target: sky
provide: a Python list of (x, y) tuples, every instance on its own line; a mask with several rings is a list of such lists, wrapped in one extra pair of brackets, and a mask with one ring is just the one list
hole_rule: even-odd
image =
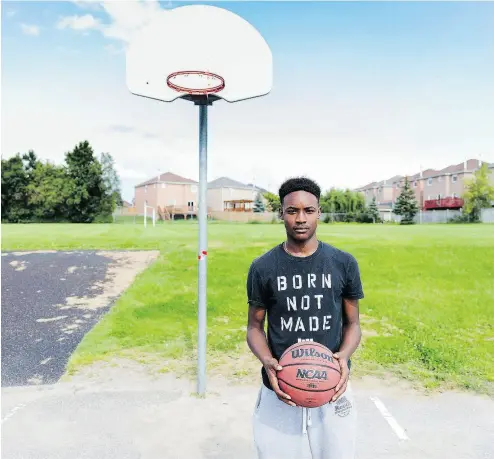
[[(274, 192), (288, 177), (304, 175), (316, 180), (324, 191), (332, 187), (353, 188), (397, 175), (414, 174), (421, 169), (440, 168), (474, 158), (494, 163), (494, 2), (256, 2), (200, 2), (230, 10), (248, 21), (267, 41), (273, 56), (273, 85), (269, 95), (236, 103), (218, 102), (208, 109), (208, 181), (224, 176), (246, 183), (253, 182)], [(123, 198), (132, 201), (135, 185), (167, 170), (198, 181), (198, 107), (183, 100), (165, 103), (132, 95), (126, 85), (125, 51), (131, 37), (163, 9), (171, 9), (195, 2), (116, 1), (102, 2), (2, 2), (1, 57), (1, 139), (2, 159), (33, 149), (40, 159), (62, 164), (65, 152), (87, 139), (97, 155), (107, 151), (113, 156), (122, 184)], [(177, 37), (176, 47), (183, 40), (201, 41), (201, 37)], [(162, 43), (164, 56), (168, 43)]]

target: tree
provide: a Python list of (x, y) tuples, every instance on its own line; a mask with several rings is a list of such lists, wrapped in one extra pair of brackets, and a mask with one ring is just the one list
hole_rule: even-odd
[(102, 207), (102, 213), (112, 213), (116, 206), (121, 206), (123, 201), (121, 196), (120, 183), (120, 179), (117, 172), (116, 172), (114, 160), (110, 153), (102, 153), (100, 161), (102, 169), (102, 176), (105, 189), (105, 194), (106, 198)]
[(419, 211), (418, 204), (415, 197), (414, 193), (411, 187), (407, 177), (406, 176), (404, 186), (395, 204), (394, 210), (394, 214), (402, 216), (400, 224), (414, 224), (413, 220), (415, 216)]
[(113, 198), (115, 202), (118, 206), (122, 205), (121, 190), (120, 185), (120, 179), (117, 172), (115, 168), (115, 163), (113, 158), (110, 153), (102, 153), (100, 161), (102, 168), (102, 172), (103, 180), (105, 187), (107, 191)]
[(70, 221), (80, 223), (88, 223), (93, 222), (97, 215), (101, 213), (104, 202), (105, 194), (105, 185), (103, 181), (102, 170), (101, 165), (95, 156), (92, 148), (87, 141), (79, 143), (71, 152), (67, 152), (65, 156), (68, 177), (73, 181), (73, 187), (72, 194), (67, 202), (69, 209), (69, 216)]
[(16, 223), (24, 221), (29, 221), (30, 217), (30, 213), (27, 200), (27, 187), (29, 183), (29, 177), (23, 159), (23, 158), (19, 153), (7, 160), (1, 160), (1, 207), (2, 205), (1, 213), (2, 221)]
[(44, 164), (39, 162), (33, 170), (30, 182), (27, 187), (28, 203), (29, 207), (32, 211), (33, 218), (39, 221), (63, 221), (68, 219), (68, 202), (74, 188), (74, 182), (68, 177), (64, 166), (58, 166), (48, 162)]
[(376, 199), (374, 196), (373, 199), (369, 206), (367, 210), (367, 213), (370, 219), (375, 223), (377, 223), (381, 221), (380, 214), (376, 203)]
[(265, 207), (260, 193), (258, 193), (255, 198), (253, 211), (257, 213), (261, 213), (265, 211)]
[(464, 202), (464, 210), (470, 221), (479, 223), (482, 209), (491, 207), (494, 200), (494, 186), (489, 184), (489, 176), (490, 172), (488, 168), (487, 163), (483, 163), (481, 167), (474, 173), (474, 178), (465, 181), (465, 191), (463, 196)]
[(281, 206), (279, 196), (273, 193), (269, 192), (264, 192), (263, 196), (267, 201), (267, 207), (270, 212), (279, 212), (281, 208)]

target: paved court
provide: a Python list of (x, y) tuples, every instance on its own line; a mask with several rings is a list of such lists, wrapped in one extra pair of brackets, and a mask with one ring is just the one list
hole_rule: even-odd
[[(7, 459), (161, 459), (256, 459), (252, 439), (250, 419), (257, 393), (257, 386), (230, 386), (224, 383), (210, 383), (208, 397), (199, 400), (190, 393), (194, 391), (194, 384), (176, 381), (167, 376), (148, 382), (133, 382), (133, 370), (127, 370), (127, 379), (116, 376), (114, 386), (65, 383), (41, 387), (7, 388), (2, 389), (2, 427), (3, 435), (2, 458)], [(359, 416), (358, 459), (494, 459), (492, 447), (494, 443), (494, 401), (483, 397), (451, 393), (440, 395), (426, 396), (389, 386), (380, 386), (378, 382), (354, 381)]]
[(156, 258), (159, 252), (112, 252), (94, 251), (54, 252), (2, 252), (2, 343), (2, 387), (7, 386), (50, 384), (56, 382), (64, 372), (67, 361), (83, 337), (109, 309), (115, 300), (131, 283), (135, 275)]

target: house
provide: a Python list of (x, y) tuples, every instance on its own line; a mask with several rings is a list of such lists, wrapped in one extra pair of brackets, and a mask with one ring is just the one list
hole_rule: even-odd
[(144, 214), (144, 203), (158, 210), (158, 208), (165, 210), (172, 214), (181, 214), (185, 217), (189, 214), (195, 215), (197, 213), (198, 193), (198, 182), (178, 175), (171, 172), (166, 172), (148, 180), (135, 186), (135, 205), (137, 214)]
[[(208, 205), (213, 212), (253, 212), (255, 198), (259, 192), (262, 194), (265, 190), (251, 184), (247, 185), (227, 177), (221, 177), (208, 183)], [(266, 206), (266, 201), (263, 197), (263, 201)]]
[[(465, 189), (465, 180), (473, 178), (475, 171), (479, 169), (482, 164), (481, 160), (469, 159), (467, 161), (438, 170), (430, 169), (408, 176), (408, 180), (414, 192), (421, 210), (458, 209), (463, 208), (463, 201), (462, 196)], [(370, 183), (355, 190), (360, 192), (365, 196), (366, 205), (370, 203), (375, 196), (379, 210), (391, 212), (405, 182), (405, 176), (395, 176), (386, 180)], [(494, 185), (494, 163), (487, 164), (491, 172), (489, 181)]]

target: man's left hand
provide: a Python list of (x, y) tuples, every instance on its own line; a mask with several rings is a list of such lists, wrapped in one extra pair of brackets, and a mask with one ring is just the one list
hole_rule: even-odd
[(335, 394), (332, 399), (332, 402), (335, 402), (345, 391), (347, 387), (347, 384), (349, 377), (348, 358), (340, 353), (334, 353), (333, 356), (338, 362), (340, 366), (341, 374), (340, 380), (335, 389)]

